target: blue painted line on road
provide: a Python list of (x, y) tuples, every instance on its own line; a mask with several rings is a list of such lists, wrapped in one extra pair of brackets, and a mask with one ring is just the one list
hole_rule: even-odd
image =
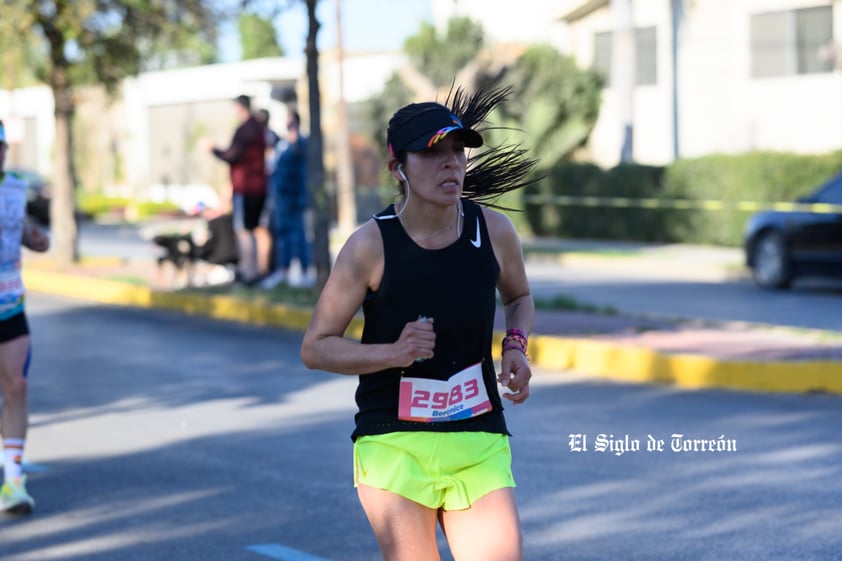
[(330, 561), (323, 558), (315, 556), (278, 544), (261, 544), (246, 547), (247, 550), (281, 561)]

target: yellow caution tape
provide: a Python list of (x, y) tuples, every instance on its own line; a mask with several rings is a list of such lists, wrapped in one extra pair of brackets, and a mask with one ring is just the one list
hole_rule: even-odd
[(543, 195), (537, 194), (524, 196), (524, 201), (528, 203), (549, 204), (564, 206), (610, 207), (621, 208), (643, 208), (654, 209), (661, 208), (684, 209), (688, 210), (699, 209), (716, 211), (730, 209), (745, 211), (774, 210), (778, 211), (807, 212), (823, 214), (842, 214), (842, 205), (837, 205), (825, 203), (795, 203), (787, 202), (765, 203), (750, 201), (694, 200), (688, 199), (612, 197), (555, 195)]

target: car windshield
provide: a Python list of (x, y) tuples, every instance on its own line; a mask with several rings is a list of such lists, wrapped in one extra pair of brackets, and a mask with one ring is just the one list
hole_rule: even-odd
[(814, 202), (838, 205), (842, 205), (842, 174), (839, 174), (824, 185), (811, 197), (810, 197)]

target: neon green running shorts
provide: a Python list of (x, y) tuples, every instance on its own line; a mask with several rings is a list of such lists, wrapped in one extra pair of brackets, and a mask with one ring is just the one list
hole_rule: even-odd
[(511, 452), (508, 435), (479, 432), (462, 432), (442, 433), (417, 431), (358, 437), (354, 445), (354, 486), (361, 484), (395, 493), (430, 508), (450, 510), (466, 509), (475, 501), (493, 490), (515, 486), (511, 465)]

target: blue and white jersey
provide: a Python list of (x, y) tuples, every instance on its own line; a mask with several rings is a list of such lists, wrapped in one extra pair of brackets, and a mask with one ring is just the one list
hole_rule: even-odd
[(27, 183), (22, 177), (9, 173), (5, 173), (0, 181), (0, 320), (5, 320), (23, 311), (24, 307), (24, 289), (21, 274), (21, 242), (26, 213), (26, 201)]

